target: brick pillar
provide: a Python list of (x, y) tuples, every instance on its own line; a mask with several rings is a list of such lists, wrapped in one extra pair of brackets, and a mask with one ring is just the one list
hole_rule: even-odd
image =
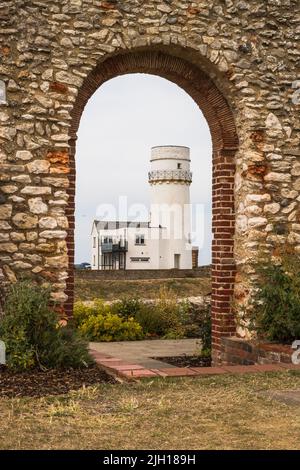
[(198, 259), (199, 251), (198, 247), (193, 247), (192, 250), (192, 268), (194, 269), (198, 268)]
[(69, 176), (68, 201), (68, 205), (66, 209), (66, 215), (68, 218), (68, 232), (67, 239), (68, 261), (69, 261), (68, 268), (68, 274), (66, 294), (67, 294), (68, 298), (67, 302), (64, 305), (64, 309), (66, 316), (70, 318), (73, 313), (74, 291), (74, 264), (75, 244), (74, 240), (75, 222), (75, 218), (74, 214), (75, 210), (75, 184), (76, 178), (75, 161), (76, 139), (72, 139), (70, 142), (70, 169)]
[(212, 301), (211, 305), (212, 321), (212, 338), (213, 360), (216, 363), (220, 361), (221, 351), (221, 338), (234, 335), (236, 331), (236, 327), (232, 310), (232, 305), (235, 277), (234, 244), (235, 212), (234, 214), (234, 179), (235, 165), (234, 158), (235, 150), (219, 152), (213, 163), (213, 212), (212, 229), (213, 233), (212, 252)]

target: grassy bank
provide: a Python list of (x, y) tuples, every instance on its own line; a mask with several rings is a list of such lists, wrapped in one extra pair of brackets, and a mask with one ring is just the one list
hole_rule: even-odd
[(186, 449), (300, 449), (300, 408), (272, 400), (264, 395), (267, 390), (300, 389), (300, 375), (284, 372), (270, 374), (251, 374), (243, 376), (226, 376), (191, 379), (157, 380), (134, 384), (104, 384), (100, 386), (88, 388), (59, 397), (49, 397), (37, 399), (0, 399), (0, 449)]
[(118, 299), (124, 296), (137, 296), (142, 299), (149, 299), (157, 297), (161, 287), (165, 287), (172, 290), (180, 297), (186, 297), (204, 295), (208, 294), (211, 289), (211, 281), (209, 277), (194, 278), (172, 279), (123, 280), (84, 279), (75, 278), (75, 300), (91, 300), (95, 298), (101, 298), (104, 300), (111, 300)]

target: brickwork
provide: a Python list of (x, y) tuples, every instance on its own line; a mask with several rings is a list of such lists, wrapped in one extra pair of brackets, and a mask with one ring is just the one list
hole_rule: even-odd
[(13, 282), (24, 273), (32, 273), (39, 281), (51, 283), (53, 300), (63, 306), (66, 313), (71, 315), (73, 294), (75, 164), (77, 130), (85, 104), (102, 83), (119, 75), (138, 72), (155, 74), (170, 80), (184, 89), (198, 104), (209, 124), (213, 145), (213, 239), (212, 294), (213, 346), (215, 359), (220, 358), (221, 337), (234, 335), (236, 331), (232, 299), (246, 304), (251, 291), (250, 280), (255, 274), (251, 264), (261, 250), (273, 254), (279, 246), (288, 245), (296, 253), (300, 254), (300, 236), (299, 89), (299, 0), (264, 1), (214, 0), (191, 2), (187, 0), (149, 1), (50, 0), (46, 2), (30, 0), (3, 0), (0, 6), (0, 161), (1, 168), (0, 218), (1, 286)]
[(197, 248), (193, 248), (192, 253), (192, 266), (194, 270), (197, 270), (198, 266), (199, 255), (199, 251), (198, 246)]
[(221, 343), (221, 358), (223, 363), (231, 365), (235, 365), (237, 364), (244, 365), (267, 364), (292, 364), (292, 355), (294, 351), (291, 346), (287, 345), (274, 344), (272, 343), (253, 342), (241, 338), (233, 337), (228, 338), (222, 338)]
[(132, 381), (150, 378), (150, 379), (162, 377), (164, 378), (179, 377), (202, 377), (215, 375), (236, 374), (253, 374), (269, 372), (282, 372), (288, 370), (300, 372), (300, 365), (289, 364), (285, 363), (271, 363), (252, 365), (225, 365), (218, 367), (171, 367), (167, 364), (161, 362), (158, 368), (147, 368), (142, 365), (134, 363), (124, 359), (107, 355), (92, 349), (91, 353), (95, 361), (111, 375), (120, 377), (124, 380)]

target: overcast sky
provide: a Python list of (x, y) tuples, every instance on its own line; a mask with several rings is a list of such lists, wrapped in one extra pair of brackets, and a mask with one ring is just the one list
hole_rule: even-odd
[(211, 259), (211, 140), (207, 123), (198, 107), (186, 92), (173, 83), (159, 77), (145, 74), (133, 74), (115, 78), (102, 85), (91, 98), (87, 104), (82, 116), (78, 136), (76, 158), (76, 198), (75, 263), (91, 261), (90, 234), (92, 222), (100, 213), (102, 204), (112, 204), (117, 208), (119, 196), (127, 196), (129, 206), (134, 203), (145, 204), (149, 209), (149, 186), (147, 180), (151, 147), (158, 145), (183, 145), (191, 148), (191, 169), (193, 173), (193, 181), (191, 185), (191, 203), (195, 206), (201, 204), (200, 209), (203, 213), (200, 232), (193, 244), (199, 246), (199, 264), (209, 264)]

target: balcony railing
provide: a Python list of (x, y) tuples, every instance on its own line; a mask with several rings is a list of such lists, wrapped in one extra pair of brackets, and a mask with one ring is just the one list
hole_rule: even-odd
[(111, 243), (113, 242), (105, 243), (101, 243), (101, 249), (102, 253), (122, 252), (126, 252), (128, 249), (128, 242), (126, 241), (121, 241), (123, 242)]
[(189, 183), (193, 182), (192, 181), (192, 172), (185, 170), (153, 170), (148, 173), (149, 182), (164, 181), (183, 181)]

